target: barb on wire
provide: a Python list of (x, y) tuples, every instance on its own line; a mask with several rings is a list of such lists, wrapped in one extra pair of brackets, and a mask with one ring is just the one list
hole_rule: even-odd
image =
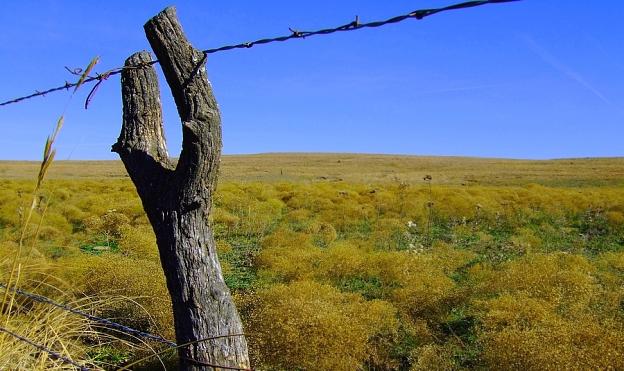
[[(490, 4), (513, 2), (522, 0), (473, 0), (438, 8), (416, 10), (409, 13), (393, 17), (385, 20), (366, 23), (360, 23), (359, 17), (347, 24), (332, 28), (323, 29), (315, 31), (300, 31), (289, 27), (292, 34), (278, 37), (261, 39), (253, 41), (203, 50), (204, 55), (206, 55), (229, 50), (250, 48), (254, 46), (276, 42), (282, 42), (293, 39), (302, 39), (313, 36), (322, 35), (326, 35), (338, 32), (358, 30), (365, 28), (375, 28), (387, 25), (401, 22), (407, 19), (413, 19), (420, 20), (428, 16), (447, 11), (470, 8)], [(160, 62), (157, 60), (139, 66), (121, 67), (112, 69), (100, 74), (85, 79), (82, 84), (97, 81), (96, 85), (91, 91), (85, 103), (85, 108), (87, 108), (95, 92), (101, 83), (109, 77), (115, 75), (120, 74), (124, 69), (133, 68), (141, 68), (153, 65)], [(78, 85), (66, 82), (64, 85), (41, 91), (37, 91), (32, 94), (8, 100), (0, 103), (0, 106), (4, 106), (17, 103), (40, 96), (66, 89), (67, 90)], [(65, 67), (71, 74), (80, 73), (75, 70)]]
[(160, 336), (140, 331), (104, 318), (98, 317), (77, 309), (71, 307), (65, 304), (59, 303), (51, 299), (44, 296), (28, 292), (18, 288), (9, 288), (4, 284), (0, 282), (0, 287), (14, 292), (20, 295), (41, 303), (49, 304), (58, 308), (86, 318), (97, 323), (113, 328), (122, 332), (146, 339), (156, 341), (167, 345), (171, 347), (175, 347), (178, 345), (174, 342), (166, 339)]
[(99, 87), (102, 83), (104, 81), (108, 79), (108, 78), (111, 74), (111, 72), (105, 72), (102, 74), (97, 74), (96, 78), (98, 81), (93, 87), (90, 91), (86, 98), (84, 106), (85, 110), (88, 109), (88, 105), (89, 105)]
[(83, 72), (82, 68), (79, 67), (75, 68), (70, 68), (66, 66), (64, 66), (65, 70), (67, 71), (71, 74), (76, 76), (80, 76)]
[(397, 16), (381, 21), (375, 21), (367, 23), (360, 23), (359, 18), (356, 16), (355, 20), (351, 22), (337, 27), (318, 30), (316, 31), (300, 31), (290, 28), (291, 34), (286, 36), (262, 39), (238, 44), (203, 50), (203, 54), (210, 54), (235, 49), (252, 47), (256, 45), (266, 44), (276, 42), (282, 42), (293, 39), (301, 38), (305, 38), (318, 35), (326, 35), (338, 32), (358, 30), (365, 28), (375, 28), (395, 23), (398, 23), (411, 18), (419, 20), (431, 15), (447, 11), (461, 9), (470, 8), (487, 4), (502, 3), (519, 1), (521, 0), (478, 0), (474, 1), (469, 1), (440, 8), (424, 9), (416, 10), (406, 14)]
[(0, 332), (3, 332), (13, 337), (34, 347), (41, 351), (48, 353), (51, 359), (60, 361), (64, 363), (69, 364), (77, 368), (82, 371), (89, 371), (90, 369), (55, 351), (42, 345), (36, 343), (29, 339), (11, 331), (3, 327), (0, 327)]

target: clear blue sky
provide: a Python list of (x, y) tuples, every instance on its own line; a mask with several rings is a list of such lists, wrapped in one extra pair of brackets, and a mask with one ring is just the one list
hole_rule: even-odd
[[(365, 30), (215, 54), (208, 60), (208, 72), (222, 111), (225, 154), (298, 151), (389, 153), (424, 155), (457, 155), (520, 158), (549, 158), (623, 155), (624, 122), (624, 2), (618, 0), (590, 1), (525, 0), (515, 3), (492, 5), (436, 15), (421, 21), (410, 21), (373, 30)], [(5, 0), (0, 15), (0, 101), (72, 80), (63, 66), (81, 67), (98, 54), (101, 59), (96, 72), (119, 66), (133, 52), (149, 48), (142, 29), (144, 22), (172, 1), (115, 1)], [(304, 30), (347, 23), (357, 14), (364, 23), (421, 8), (452, 4), (454, 0), (418, 1), (280, 1), (174, 1), (186, 33), (196, 47), (202, 49), (288, 33), (288, 27)], [(58, 142), (58, 159), (115, 159), (109, 148), (116, 139), (122, 122), (119, 77), (113, 77), (102, 86), (87, 112), (82, 107), (88, 88), (77, 95), (68, 108), (66, 122)], [(39, 159), (45, 139), (66, 104), (68, 93), (57, 93), (0, 109), (0, 159)], [(161, 81), (168, 144), (172, 156), (179, 152), (181, 137), (179, 123), (167, 86)]]

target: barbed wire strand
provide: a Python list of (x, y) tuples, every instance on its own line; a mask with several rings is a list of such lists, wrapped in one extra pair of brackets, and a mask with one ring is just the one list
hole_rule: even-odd
[(115, 322), (104, 318), (98, 317), (77, 309), (71, 307), (65, 304), (59, 303), (47, 297), (29, 292), (18, 288), (9, 288), (4, 284), (0, 282), (0, 287), (14, 292), (20, 295), (41, 303), (49, 304), (58, 308), (86, 318), (94, 322), (113, 328), (122, 332), (146, 339), (156, 341), (167, 345), (171, 347), (177, 347), (176, 343), (160, 336), (141, 331)]
[[(57, 302), (47, 297), (18, 289), (11, 288), (7, 290), (13, 291), (19, 295), (23, 296), (38, 302), (51, 305), (63, 310), (82, 316), (97, 323), (102, 324), (120, 331), (121, 332), (143, 338), (163, 343), (169, 346), (168, 350), (187, 346), (195, 343), (225, 338), (240, 336), (245, 336), (245, 334), (238, 334), (220, 335), (194, 341), (180, 345), (177, 344), (160, 336), (144, 332), (112, 321), (107, 319), (91, 315), (85, 312)], [(59, 354), (33, 342), (26, 338), (11, 332), (1, 327), (0, 331), (4, 331), (13, 336), (29, 344), (47, 352), (55, 359), (59, 359), (78, 367), (82, 370), (90, 370)], [(185, 358), (189, 361), (202, 365), (225, 369), (251, 371), (252, 369), (228, 366), (222, 366), (206, 363), (190, 358)], [(0, 287), (7, 289), (6, 284), (0, 283)]]
[[(353, 31), (368, 28), (375, 28), (387, 25), (401, 22), (407, 19), (413, 19), (420, 20), (426, 17), (443, 12), (454, 10), (471, 8), (488, 4), (492, 4), (514, 2), (522, 0), (473, 0), (438, 8), (424, 9), (416, 10), (406, 14), (400, 15), (384, 20), (365, 23), (360, 23), (357, 15), (354, 21), (337, 27), (323, 29), (315, 31), (299, 31), (295, 29), (289, 28), (291, 34), (278, 37), (261, 39), (253, 41), (203, 50), (202, 53), (206, 56), (210, 54), (236, 49), (247, 49), (257, 45), (267, 44), (277, 42), (282, 42), (294, 39), (303, 39), (320, 35), (326, 35), (338, 32)], [(100, 74), (99, 73), (84, 80), (83, 84), (97, 81), (96, 85), (92, 88), (85, 103), (85, 108), (87, 107), (99, 85), (105, 80), (114, 75), (120, 74), (123, 70), (133, 68), (142, 68), (159, 63), (158, 59), (150, 62), (135, 66), (117, 67)], [(66, 81), (64, 85), (40, 91), (36, 91), (32, 94), (8, 100), (0, 103), (0, 107), (21, 102), (26, 100), (75, 87), (76, 83), (70, 83)]]
[(0, 327), (0, 332), (3, 332), (15, 338), (36, 348), (41, 351), (48, 353), (51, 359), (60, 361), (64, 363), (69, 364), (77, 368), (82, 371), (89, 371), (90, 369), (55, 351), (42, 345), (38, 344), (33, 341), (14, 332), (3, 327)]

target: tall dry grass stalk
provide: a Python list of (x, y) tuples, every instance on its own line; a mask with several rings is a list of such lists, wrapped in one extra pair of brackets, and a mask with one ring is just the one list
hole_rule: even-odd
[[(95, 57), (81, 75), (58, 120), (51, 135), (46, 138), (43, 155), (29, 207), (23, 220), (16, 249), (11, 256), (0, 260), (0, 278), (2, 283), (7, 283), (0, 307), (0, 321), (4, 327), (42, 346), (53, 349), (66, 357), (73, 355), (85, 355), (85, 348), (81, 340), (90, 335), (96, 338), (100, 335), (91, 329), (87, 320), (56, 308), (22, 300), (16, 296), (21, 281), (32, 287), (50, 285), (36, 273), (46, 270), (40, 265), (45, 265), (44, 260), (31, 265), (29, 260), (34, 250), (45, 212), (49, 201), (43, 206), (40, 219), (35, 229), (33, 240), (27, 255), (23, 255), (24, 245), (29, 232), (32, 218), (43, 199), (40, 195), (43, 183), (56, 155), (55, 142), (63, 126), (67, 108), (74, 95), (97, 63), (99, 59)], [(52, 359), (48, 353), (36, 351), (33, 346), (3, 332), (0, 336), (0, 369), (37, 369), (66, 368), (62, 361)]]
[[(12, 290), (10, 303), (13, 314), (2, 327), (40, 346), (53, 350), (61, 356), (94, 370), (106, 367), (117, 367), (117, 364), (107, 364), (92, 350), (110, 346), (150, 353), (156, 353), (149, 345), (129, 336), (115, 332), (88, 319), (54, 306), (36, 301), (22, 295), (16, 295)], [(48, 273), (49, 268), (43, 258), (38, 260), (33, 259), (19, 270), (20, 286), (31, 292), (35, 291), (75, 309), (89, 313), (94, 313), (101, 309), (116, 305), (120, 301), (130, 299), (119, 297), (96, 298), (92, 297), (74, 298), (69, 287)], [(7, 333), (0, 332), (0, 370), (26, 370), (75, 369), (63, 360), (58, 359)], [(0, 266), (9, 266), (11, 257), (0, 258)], [(0, 273), (0, 280), (6, 280), (7, 271), (3, 270)]]
[[(93, 348), (111, 345), (117, 348), (129, 349), (158, 358), (158, 353), (145, 341), (123, 334), (57, 307), (35, 301), (18, 294), (18, 288), (37, 292), (75, 309), (94, 314), (101, 308), (114, 307), (120, 301), (132, 303), (132, 299), (119, 296), (74, 298), (71, 287), (48, 272), (53, 271), (44, 256), (35, 253), (45, 214), (51, 201), (42, 196), (42, 187), (57, 153), (54, 145), (63, 126), (68, 105), (99, 60), (97, 56), (93, 59), (81, 74), (51, 134), (46, 139), (39, 169), (29, 208), (20, 217), (19, 237), (14, 251), (0, 251), (0, 281), (4, 286), (3, 300), (0, 304), (0, 323), (5, 329), (42, 347), (53, 350), (62, 356), (93, 369), (104, 367), (117, 367), (116, 363), (108, 365), (92, 352)], [(27, 370), (75, 369), (63, 359), (58, 359), (7, 332), (0, 332), (0, 369)], [(38, 209), (40, 214), (39, 220), (33, 231), (31, 224), (34, 214)], [(25, 246), (28, 239), (32, 240), (26, 252)]]
[[(64, 109), (56, 124), (52, 134), (47, 137), (44, 147), (43, 156), (37, 178), (37, 182), (33, 191), (31, 203), (21, 229), (18, 245), (13, 260), (11, 271), (8, 278), (7, 288), (16, 288), (18, 284), (18, 278), (15, 273), (19, 271), (21, 263), (20, 260), (25, 237), (34, 212), (37, 207), (37, 202), (41, 187), (48, 171), (56, 155), (56, 151), (54, 144), (63, 125), (67, 108), (72, 99), (81, 85), (92, 70), (99, 61), (99, 57), (95, 57), (90, 62), (81, 75), (72, 93), (69, 97)], [(6, 313), (6, 322), (10, 317), (11, 309), (9, 299), (9, 290), (6, 290), (0, 308), (0, 312)], [(40, 230), (43, 218), (41, 218), (36, 231)]]

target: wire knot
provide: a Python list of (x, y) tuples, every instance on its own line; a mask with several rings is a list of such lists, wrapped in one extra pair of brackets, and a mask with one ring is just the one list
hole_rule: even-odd
[[(110, 70), (100, 74), (101, 73), (96, 73), (96, 75), (94, 79), (98, 81), (97, 82), (90, 91), (85, 100), (84, 109), (86, 110), (91, 102), (96, 92), (100, 86), (103, 81), (108, 79), (111, 75), (111, 74), (116, 73), (115, 70)], [(144, 61), (142, 63), (147, 65)], [(137, 67), (140, 68), (144, 68), (142, 67)]]
[(96, 78), (99, 82), (100, 81), (108, 79), (113, 71), (111, 70), (103, 73), (102, 74), (96, 73)]
[(136, 65), (136, 68), (140, 69), (149, 67), (151, 63), (142, 61), (140, 63)]
[(304, 36), (303, 32), (299, 31), (289, 27), (288, 29), (292, 34), (292, 36), (297, 37), (304, 37)]
[(82, 74), (83, 70), (82, 68), (73, 68), (73, 69), (66, 66), (63, 67), (71, 74), (74, 75), (79, 76)]
[(429, 13), (429, 11), (427, 10), (420, 10), (410, 13), (410, 17), (417, 18), (415, 19), (420, 20), (427, 16)]

